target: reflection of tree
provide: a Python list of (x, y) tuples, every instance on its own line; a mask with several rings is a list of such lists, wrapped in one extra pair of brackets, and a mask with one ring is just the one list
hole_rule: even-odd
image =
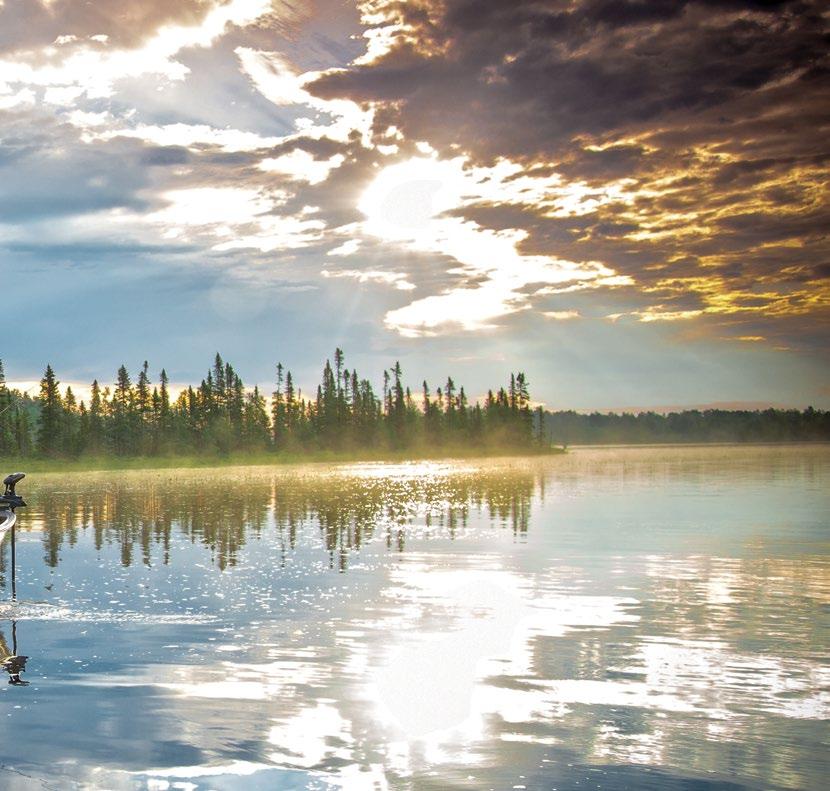
[(169, 563), (174, 530), (210, 549), (213, 561), (221, 570), (236, 563), (238, 553), (250, 535), (258, 536), (272, 524), (277, 533), (282, 559), (296, 547), (299, 530), (315, 525), (332, 564), (345, 571), (350, 553), (359, 550), (376, 535), (384, 537), (388, 547), (403, 551), (411, 529), (422, 526), (428, 533), (437, 531), (452, 538), (466, 529), (471, 508), (487, 514), (491, 520), (521, 536), (528, 531), (531, 498), (537, 482), (532, 472), (480, 473), (390, 477), (368, 477), (341, 475), (257, 475), (229, 484), (227, 474), (208, 474), (198, 477), (125, 476), (100, 486), (98, 481), (67, 491), (38, 490), (36, 501), (44, 529), (45, 563), (57, 567), (63, 545), (74, 545), (83, 531), (92, 531), (96, 548), (117, 544), (124, 567), (139, 561), (150, 566), (154, 553), (164, 564)]

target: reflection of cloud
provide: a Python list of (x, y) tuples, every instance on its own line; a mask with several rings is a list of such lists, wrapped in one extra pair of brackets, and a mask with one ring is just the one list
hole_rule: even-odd
[(419, 739), (433, 732), (448, 729), (465, 721), (469, 716), (474, 686), (481, 660), (508, 652), (511, 638), (521, 618), (521, 603), (501, 586), (469, 574), (469, 581), (442, 597), (449, 606), (462, 606), (477, 615), (467, 619), (455, 630), (448, 634), (431, 636), (401, 648), (389, 658), (386, 666), (377, 681), (378, 694), (386, 710), (411, 739)]
[[(303, 708), (296, 715), (271, 727), (268, 736), (268, 742), (276, 748), (269, 757), (273, 761), (282, 765), (309, 768), (318, 766), (334, 758), (350, 759), (352, 739), (348, 721), (343, 718), (335, 707), (329, 704), (318, 702), (315, 706)], [(331, 742), (338, 742), (344, 746), (334, 746)]]
[[(388, 653), (372, 682), (381, 717), (403, 731), (410, 740), (425, 741), (436, 755), (441, 753), (441, 745), (461, 738), (466, 744), (484, 736), (486, 718), (496, 714), (508, 722), (531, 721), (553, 708), (563, 711), (562, 706), (574, 693), (558, 695), (554, 688), (534, 683), (531, 690), (491, 686), (486, 679), (492, 676), (524, 676), (532, 673), (531, 641), (541, 635), (560, 636), (575, 628), (606, 627), (614, 623), (636, 622), (637, 618), (624, 610), (632, 601), (619, 598), (583, 596), (546, 596), (529, 590), (523, 578), (503, 570), (443, 571), (412, 561), (391, 577), (393, 585), (384, 595), (406, 604), (404, 622), (395, 623), (396, 632), (404, 637), (398, 647)], [(449, 632), (408, 636), (417, 630), (418, 620), (437, 607), (445, 608), (453, 626)], [(624, 688), (619, 694), (643, 700), (647, 691)], [(392, 624), (376, 623), (373, 628), (386, 633)]]
[[(77, 587), (77, 596), (137, 596), (150, 609), (112, 622), (143, 625), (126, 631), (96, 673), (68, 673), (60, 687), (75, 705), (85, 695), (113, 717), (112, 699), (131, 700), (136, 711), (114, 715), (113, 724), (155, 723), (131, 753), (132, 769), (169, 761), (180, 766), (136, 771), (130, 779), (180, 782), (202, 777), (210, 788), (242, 783), (247, 787), (395, 788), (470, 773), (477, 788), (501, 788), (501, 778), (549, 761), (551, 770), (575, 763), (573, 778), (597, 780), (596, 762), (609, 763), (637, 788), (658, 778), (702, 776), (729, 761), (733, 778), (781, 778), (780, 787), (820, 787), (821, 766), (809, 752), (830, 712), (830, 682), (814, 617), (830, 600), (829, 564), (819, 552), (823, 524), (787, 506), (822, 503), (827, 451), (817, 449), (739, 449), (588, 450), (534, 465), (524, 461), (342, 465), (335, 468), (251, 468), (227, 491), (228, 470), (120, 472), (103, 488), (100, 476), (46, 476), (38, 486), (30, 543), (56, 551), (67, 577), (76, 566), (96, 569), (94, 585)], [(153, 613), (163, 601), (182, 608), (202, 608), (219, 619), (214, 628), (160, 630)], [(125, 550), (135, 538), (147, 544), (134, 558), (162, 587), (124, 586)], [(342, 576), (317, 560), (322, 548), (350, 553), (351, 572)], [(86, 743), (72, 742), (73, 755), (107, 764), (95, 727)], [(102, 766), (87, 785), (126, 787), (125, 775)], [(689, 506), (678, 523), (664, 519), (668, 501)], [(224, 549), (236, 547), (224, 574), (209, 565)], [(505, 530), (514, 511), (523, 511), (530, 530)], [(42, 767), (54, 758), (54, 745), (33, 746)], [(706, 537), (697, 527), (712, 520), (730, 530)], [(56, 769), (76, 778), (91, 761)], [(49, 605), (27, 605), (16, 614), (28, 619)], [(550, 775), (528, 774), (528, 787), (544, 786)], [(406, 537), (396, 552), (386, 542), (395, 530)], [(758, 748), (777, 740), (782, 748), (773, 754)], [(679, 552), (653, 555), (655, 542)], [(290, 561), (277, 569), (281, 543)], [(72, 616), (63, 605), (54, 608), (59, 620)], [(732, 487), (710, 487), (727, 474)], [(177, 600), (183, 579), (190, 591)]]

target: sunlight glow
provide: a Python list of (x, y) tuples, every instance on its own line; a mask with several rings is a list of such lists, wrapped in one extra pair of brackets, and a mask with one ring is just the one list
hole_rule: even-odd
[(527, 237), (527, 232), (514, 229), (498, 231), (483, 228), (474, 222), (449, 215), (452, 210), (490, 200), (498, 193), (504, 202), (523, 203), (530, 199), (528, 183), (517, 183), (517, 166), (504, 160), (491, 169), (467, 168), (464, 158), (441, 160), (434, 156), (416, 158), (384, 168), (360, 198), (358, 207), (365, 216), (362, 231), (373, 236), (400, 244), (412, 250), (450, 256), (460, 264), (448, 273), (459, 278), (459, 285), (387, 313), (385, 325), (408, 337), (434, 335), (447, 329), (479, 330), (494, 328), (496, 319), (531, 307), (532, 295), (546, 293), (551, 286), (566, 286), (570, 290), (596, 286), (628, 285), (632, 282), (597, 261), (576, 262), (545, 256), (523, 255), (517, 248)]
[[(277, 749), (269, 755), (270, 760), (281, 765), (311, 768), (333, 758), (348, 760), (351, 755), (350, 747), (354, 742), (350, 730), (350, 722), (344, 719), (336, 708), (328, 703), (318, 702), (316, 706), (303, 708), (293, 717), (272, 726), (267, 739)], [(331, 742), (340, 743), (340, 747), (332, 746)]]

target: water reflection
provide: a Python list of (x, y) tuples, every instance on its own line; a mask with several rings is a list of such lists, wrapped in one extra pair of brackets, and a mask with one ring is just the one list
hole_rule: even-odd
[(63, 545), (75, 546), (83, 532), (91, 532), (96, 550), (107, 544), (119, 546), (121, 564), (169, 562), (173, 530), (210, 549), (212, 562), (221, 570), (235, 565), (241, 547), (273, 525), (283, 554), (296, 548), (298, 531), (311, 524), (317, 528), (332, 564), (345, 572), (350, 554), (380, 534), (388, 547), (404, 551), (408, 530), (419, 520), (427, 531), (436, 531), (451, 538), (466, 528), (471, 507), (520, 535), (528, 531), (530, 502), (538, 474), (515, 469), (482, 475), (478, 471), (459, 474), (440, 464), (411, 464), (386, 469), (381, 465), (357, 465), (335, 475), (254, 473), (231, 470), (220, 479), (201, 476), (117, 474), (95, 487), (62, 484), (60, 489), (33, 487), (28, 528), (43, 530), (44, 561), (53, 568), (59, 564)]
[(10, 650), (2, 631), (0, 629), (0, 665), (9, 676), (8, 683), (17, 686), (28, 686), (29, 682), (21, 679), (20, 674), (25, 671), (28, 656), (18, 654), (17, 641), (17, 625), (15, 621), (11, 621), (12, 642), (12, 646)]
[[(650, 451), (598, 452), (588, 458), (475, 465), (362, 465), (323, 471), (304, 469), (226, 472), (128, 474), (39, 482), (18, 543), (18, 601), (0, 612), (25, 624), (27, 644), (39, 646), (26, 706), (0, 719), (0, 762), (62, 787), (281, 789), (613, 788), (660, 789), (819, 788), (829, 768), (823, 746), (830, 715), (828, 509), (830, 458), (825, 450), (762, 453), (755, 449), (706, 460), (702, 450), (661, 458)], [(28, 744), (25, 758), (14, 752), (12, 731)], [(71, 721), (71, 732), (53, 727)]]

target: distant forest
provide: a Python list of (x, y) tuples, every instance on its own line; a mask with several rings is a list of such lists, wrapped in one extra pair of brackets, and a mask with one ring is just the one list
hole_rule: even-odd
[(163, 368), (154, 383), (145, 361), (134, 381), (125, 365), (119, 368), (114, 386), (91, 383), (89, 403), (78, 399), (70, 387), (62, 388), (53, 368), (47, 366), (36, 397), (7, 387), (0, 360), (0, 455), (21, 458), (145, 457), (199, 454), (406, 451), (417, 453), (484, 451), (528, 452), (581, 444), (633, 444), (644, 443), (830, 441), (830, 412), (819, 410), (690, 410), (673, 413), (590, 414), (532, 409), (528, 380), (523, 372), (511, 374), (507, 384), (489, 392), (483, 401), (470, 403), (463, 387), (458, 387), (451, 377), (433, 391), (425, 380), (416, 394), (403, 384), (400, 363), (385, 371), (379, 393), (369, 381), (346, 367), (344, 354), (339, 348), (323, 368), (321, 382), (310, 397), (297, 388), (291, 372), (277, 364), (273, 391), (268, 397), (257, 388), (247, 389), (231, 364), (218, 355), (198, 386), (189, 386), (172, 399), (167, 373)]
[(292, 374), (280, 364), (276, 365), (274, 389), (269, 398), (256, 387), (248, 390), (232, 365), (218, 355), (198, 387), (188, 386), (173, 400), (167, 371), (162, 370), (154, 383), (145, 361), (134, 381), (125, 365), (119, 368), (114, 386), (102, 386), (97, 380), (91, 383), (89, 403), (79, 401), (70, 386), (63, 389), (52, 367), (47, 365), (36, 398), (8, 388), (0, 360), (0, 454), (17, 457), (152, 456), (213, 452), (218, 454), (275, 452), (392, 450), (421, 451), (476, 449), (533, 450), (541, 447), (543, 421), (531, 411), (528, 383), (524, 373), (511, 374), (508, 384), (488, 393), (485, 403), (469, 403), (465, 390), (450, 378), (433, 392), (425, 380), (416, 397), (403, 383), (400, 363), (383, 372), (382, 390), (377, 394), (369, 381), (346, 367), (343, 351), (337, 348), (332, 362), (326, 361), (317, 391), (308, 398), (296, 386)]
[(546, 442), (558, 445), (696, 443), (791, 442), (810, 441), (830, 441), (830, 412), (809, 407), (804, 410), (769, 409), (756, 411), (711, 409), (707, 410), (687, 410), (665, 414), (650, 412), (610, 414), (593, 413), (584, 414), (573, 411), (544, 412), (542, 434)]

